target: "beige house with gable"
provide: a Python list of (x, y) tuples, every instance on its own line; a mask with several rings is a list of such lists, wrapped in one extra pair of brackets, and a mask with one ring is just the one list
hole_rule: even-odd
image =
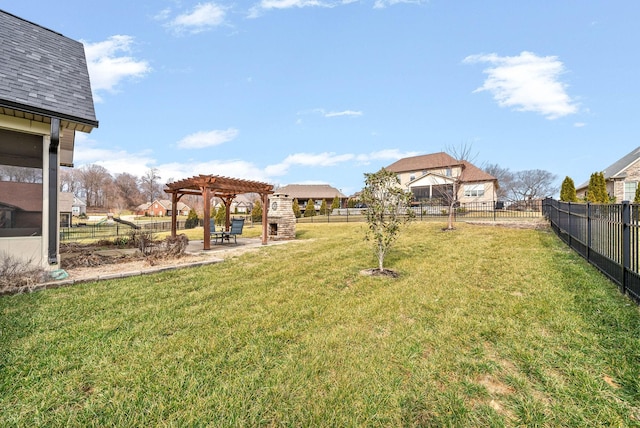
[(61, 198), (59, 188), (59, 166), (73, 166), (74, 141), (76, 132), (88, 133), (98, 126), (95, 114), (89, 77), (83, 45), (58, 33), (0, 10), (0, 109), (0, 256), (8, 255), (48, 270), (59, 268), (59, 229), (61, 207), (69, 218), (71, 207), (69, 200)]
[(415, 202), (422, 202), (439, 201), (451, 194), (455, 183), (459, 184), (456, 190), (458, 203), (492, 203), (497, 200), (496, 191), (498, 186), (497, 179), (469, 162), (465, 161), (459, 161), (446, 153), (440, 152), (425, 155), (403, 158), (386, 167), (387, 170), (397, 173), (401, 185), (413, 192)]
[(327, 184), (315, 184), (311, 185), (297, 184), (290, 184), (277, 189), (277, 193), (287, 195), (293, 199), (297, 199), (299, 205), (302, 210), (304, 210), (309, 200), (313, 200), (316, 211), (320, 210), (323, 199), (326, 203), (330, 208), (333, 201), (337, 196), (340, 203), (340, 207), (346, 207), (346, 203), (349, 198), (339, 190)]
[[(623, 201), (634, 201), (636, 189), (640, 180), (640, 147), (638, 147), (617, 161), (610, 165), (602, 171), (605, 179), (607, 193), (611, 196), (615, 197), (615, 201), (619, 203)], [(587, 189), (589, 184), (588, 180), (576, 188), (576, 193), (579, 198), (585, 198)]]

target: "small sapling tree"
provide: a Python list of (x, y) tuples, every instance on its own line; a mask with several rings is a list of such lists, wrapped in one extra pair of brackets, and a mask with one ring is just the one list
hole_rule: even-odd
[(296, 218), (300, 218), (302, 215), (299, 204), (297, 198), (293, 200), (292, 208), (294, 212), (294, 214)]
[(366, 216), (368, 226), (367, 239), (374, 242), (374, 251), (378, 260), (378, 271), (384, 274), (384, 258), (398, 236), (401, 226), (413, 217), (413, 212), (409, 207), (413, 193), (403, 190), (395, 173), (383, 168), (377, 172), (365, 174), (365, 187), (362, 192), (361, 199), (363, 203), (367, 205)]
[(309, 199), (305, 207), (304, 216), (305, 217), (312, 217), (316, 215), (315, 207), (313, 199)]
[(591, 175), (587, 190), (587, 201), (594, 203), (610, 203), (610, 198), (606, 189), (606, 183), (603, 172), (596, 172)]
[(253, 208), (251, 212), (251, 217), (253, 222), (261, 222), (262, 220), (262, 205), (260, 201), (261, 200), (256, 200), (253, 206)]
[(574, 181), (570, 177), (566, 176), (561, 185), (560, 198), (561, 201), (570, 202), (577, 202), (578, 200), (575, 187)]
[(325, 199), (323, 199), (319, 210), (319, 215), (327, 215), (327, 203)]
[(331, 206), (331, 207), (332, 213), (334, 209), (339, 209), (340, 207), (340, 201), (338, 196), (336, 195), (333, 200)]
[(192, 229), (199, 225), (197, 224), (199, 223), (197, 214), (195, 210), (191, 209), (189, 213), (185, 222), (185, 229)]
[(226, 214), (226, 207), (224, 204), (220, 204), (220, 205), (215, 215), (215, 221), (217, 225), (220, 225), (225, 226)]

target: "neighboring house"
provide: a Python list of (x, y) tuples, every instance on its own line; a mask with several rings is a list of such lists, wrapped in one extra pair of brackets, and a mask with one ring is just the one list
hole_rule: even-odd
[(496, 199), (497, 179), (466, 161), (459, 161), (444, 152), (403, 158), (385, 168), (397, 174), (401, 185), (413, 192), (415, 202), (441, 201), (453, 192), (454, 184), (458, 181), (457, 200), (461, 203), (493, 203)]
[[(141, 215), (154, 216), (154, 217), (161, 216), (171, 216), (171, 210), (172, 205), (170, 200), (155, 200), (151, 203), (144, 204), (138, 207), (137, 211), (143, 210)], [(185, 204), (181, 202), (177, 202), (177, 216), (187, 216), (191, 208)]]
[(338, 196), (340, 203), (340, 208), (346, 207), (346, 203), (349, 198), (339, 190), (331, 186), (325, 184), (321, 185), (313, 185), (291, 184), (277, 189), (277, 193), (287, 195), (293, 199), (297, 199), (300, 209), (304, 210), (309, 200), (313, 200), (316, 211), (320, 210), (321, 204), (324, 199), (329, 210), (335, 197)]
[[(230, 207), (230, 213), (249, 214), (253, 209), (255, 201), (260, 200), (260, 196), (256, 194), (251, 193), (247, 194), (240, 194), (235, 197), (232, 201)], [(223, 202), (220, 198), (214, 198), (211, 205), (217, 209), (221, 206), (225, 206)]]
[(72, 209), (72, 215), (75, 216), (79, 216), (86, 215), (86, 203), (82, 200), (74, 196), (73, 200)]
[[(609, 195), (615, 197), (616, 202), (629, 201), (634, 201), (636, 189), (640, 180), (640, 147), (638, 147), (602, 171), (605, 179), (607, 191)], [(576, 188), (576, 193), (579, 198), (585, 198), (589, 182), (587, 181)]]
[(72, 216), (74, 195), (69, 192), (60, 192), (59, 197), (60, 226), (61, 227), (71, 227), (72, 223)]
[(150, 215), (148, 214), (149, 208), (150, 208), (152, 203), (148, 202), (146, 202), (136, 207), (135, 212), (134, 210), (135, 215), (141, 216)]
[(59, 259), (59, 231), (60, 217), (59, 166), (73, 166), (73, 156), (75, 132), (90, 132), (97, 126), (91, 89), (83, 45), (58, 33), (0, 10), (0, 187), (0, 256), (7, 254), (45, 269), (57, 269)]

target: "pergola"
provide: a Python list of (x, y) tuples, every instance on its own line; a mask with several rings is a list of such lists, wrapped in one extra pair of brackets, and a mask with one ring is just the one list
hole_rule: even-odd
[[(273, 185), (261, 182), (224, 177), (217, 175), (200, 175), (167, 184), (164, 191), (172, 195), (171, 226), (171, 236), (176, 238), (177, 208), (177, 202), (185, 195), (202, 195), (204, 199), (204, 219), (210, 219), (211, 198), (218, 197), (223, 201), (226, 207), (225, 230), (229, 230), (230, 220), (230, 204), (238, 194), (251, 193), (256, 193), (260, 195), (262, 204), (262, 245), (267, 244), (267, 224), (268, 196), (273, 193)], [(209, 251), (211, 234), (210, 221), (204, 221), (204, 249)]]

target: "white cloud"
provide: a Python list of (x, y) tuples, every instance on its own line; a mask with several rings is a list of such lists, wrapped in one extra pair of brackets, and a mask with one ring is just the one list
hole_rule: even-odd
[(389, 6), (393, 6), (399, 4), (421, 4), (424, 2), (421, 0), (376, 0), (374, 3), (374, 9), (381, 9), (385, 8)]
[[(358, 2), (358, 0), (263, 0), (249, 9), (248, 18), (258, 18), (263, 12), (271, 10), (281, 10), (294, 8), (317, 7), (331, 8), (343, 5), (347, 5)], [(399, 4), (422, 4), (427, 0), (376, 0), (373, 5), (373, 8), (380, 9)]]
[(402, 152), (397, 149), (388, 149), (366, 154), (361, 154), (356, 156), (356, 160), (361, 163), (367, 164), (372, 161), (379, 160), (398, 160), (407, 157), (417, 156), (420, 152)]
[(333, 111), (329, 111), (329, 112), (322, 108), (315, 108), (310, 110), (300, 111), (296, 114), (300, 115), (315, 114), (319, 114), (327, 118), (345, 116), (350, 116), (355, 117), (362, 116), (364, 112), (355, 110)]
[(331, 167), (348, 162), (356, 162), (360, 164), (367, 164), (372, 161), (387, 160), (397, 160), (404, 157), (415, 156), (419, 152), (401, 152), (396, 149), (389, 149), (365, 154), (337, 154), (332, 152), (316, 153), (300, 153), (289, 155), (280, 163), (267, 166), (265, 170), (266, 175), (273, 177), (282, 176), (287, 174), (291, 167), (298, 166), (323, 167)]
[(81, 133), (76, 133), (75, 141), (74, 160), (74, 164), (79, 167), (83, 165), (96, 164), (104, 167), (112, 174), (137, 171), (146, 171), (155, 163), (155, 159), (151, 155), (151, 151), (147, 150), (137, 153), (131, 153), (121, 149), (107, 149), (99, 147), (99, 143), (89, 138), (87, 134)]
[(88, 69), (90, 76), (93, 94), (95, 102), (101, 102), (102, 98), (98, 93), (99, 91), (116, 92), (117, 85), (122, 81), (128, 78), (141, 78), (152, 70), (147, 61), (138, 60), (128, 55), (118, 56), (118, 54), (130, 52), (130, 47), (133, 42), (133, 38), (125, 35), (115, 35), (105, 41), (93, 43), (84, 42), (86, 60)]
[[(179, 33), (185, 32), (192, 33), (197, 33), (209, 30), (224, 23), (226, 13), (225, 8), (215, 3), (212, 2), (208, 3), (200, 3), (196, 5), (194, 9), (189, 12), (178, 15), (166, 25)], [(167, 12), (163, 11), (161, 16), (168, 16)]]
[(179, 141), (176, 145), (180, 148), (189, 149), (196, 149), (210, 147), (222, 144), (226, 142), (231, 141), (237, 137), (239, 133), (238, 129), (229, 128), (226, 130), (221, 130), (203, 131), (188, 135)]
[(464, 63), (489, 63), (493, 66), (483, 70), (488, 76), (483, 85), (473, 92), (489, 91), (500, 106), (513, 108), (519, 111), (529, 111), (536, 112), (550, 119), (554, 119), (576, 113), (578, 108), (566, 92), (566, 85), (558, 79), (564, 72), (564, 64), (555, 56), (542, 57), (526, 51), (517, 56), (508, 57), (501, 57), (495, 54), (469, 56), (464, 59)]
[(300, 153), (289, 155), (281, 162), (277, 164), (267, 166), (264, 171), (270, 176), (281, 176), (286, 174), (292, 166), (316, 166), (323, 167), (334, 166), (341, 163), (349, 161), (354, 159), (354, 155), (350, 154), (344, 154), (340, 155), (330, 152), (316, 154), (310, 153)]
[(579, 127), (577, 128), (584, 127), (586, 126), (586, 123), (582, 122), (576, 122), (575, 124), (574, 122), (574, 127)]
[(250, 162), (239, 160), (212, 160), (197, 162), (173, 162), (156, 166), (164, 179), (172, 178), (174, 181), (177, 180), (188, 178), (202, 174), (208, 174), (259, 181), (269, 182), (268, 177), (262, 169)]
[(261, 2), (253, 6), (249, 11), (248, 18), (255, 18), (259, 16), (263, 13), (262, 12), (275, 9), (280, 10), (294, 8), (317, 7), (321, 7), (330, 8), (335, 6), (335, 3), (330, 1), (310, 0), (262, 0)]
[(329, 112), (324, 114), (324, 116), (328, 118), (332, 117), (347, 116), (362, 116), (363, 113), (361, 111), (345, 110), (346, 111), (333, 112)]

